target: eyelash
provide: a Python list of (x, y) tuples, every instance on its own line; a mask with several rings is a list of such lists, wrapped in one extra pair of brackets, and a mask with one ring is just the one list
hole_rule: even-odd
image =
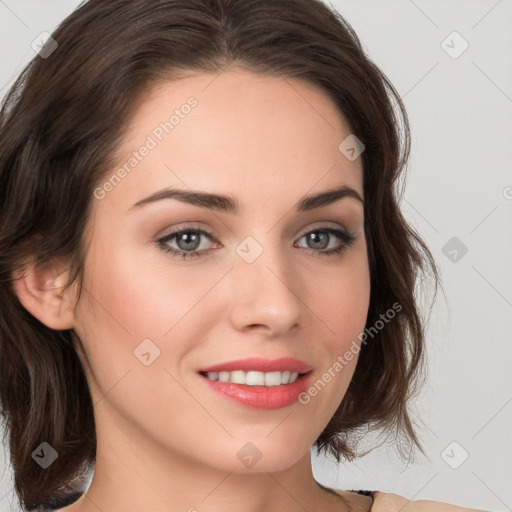
[[(204, 252), (209, 250), (195, 251), (184, 251), (171, 248), (165, 244), (180, 235), (186, 233), (198, 233), (207, 237), (214, 241), (213, 234), (198, 228), (183, 228), (172, 232), (156, 241), (157, 245), (166, 253), (170, 253), (172, 257), (179, 258), (183, 260), (202, 257)], [(352, 245), (356, 238), (354, 233), (329, 227), (323, 227), (307, 232), (300, 237), (301, 238), (312, 233), (325, 233), (334, 235), (340, 239), (343, 243), (337, 248), (326, 250), (307, 249), (319, 256), (340, 256), (346, 249)]]

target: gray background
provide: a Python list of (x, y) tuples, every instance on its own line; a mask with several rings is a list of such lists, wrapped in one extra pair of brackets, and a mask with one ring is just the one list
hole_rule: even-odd
[[(511, 322), (512, 304), (512, 54), (512, 0), (414, 0), (341, 0), (331, 3), (353, 25), (370, 57), (381, 67), (400, 93), (410, 116), (413, 146), (407, 177), (407, 187), (402, 206), (405, 215), (428, 244), (441, 268), (444, 290), (438, 293), (428, 332), (429, 381), (415, 402), (420, 436), (428, 455), (427, 460), (418, 452), (413, 464), (404, 464), (392, 446), (380, 448), (364, 458), (338, 466), (323, 457), (314, 459), (314, 474), (321, 483), (341, 489), (371, 489), (400, 494), (414, 500), (429, 499), (495, 511), (512, 510), (512, 389), (510, 376), (512, 364)], [(6, 93), (8, 85), (34, 54), (30, 44), (43, 31), (53, 32), (59, 22), (80, 3), (76, 0), (0, 0), (0, 98)], [(12, 485), (12, 474), (4, 452), (0, 452), (0, 512), (10, 512), (16, 508)], [(363, 447), (369, 446), (375, 438), (368, 434)], [(469, 46), (461, 55), (465, 39)], [(468, 253), (462, 254), (463, 243)]]

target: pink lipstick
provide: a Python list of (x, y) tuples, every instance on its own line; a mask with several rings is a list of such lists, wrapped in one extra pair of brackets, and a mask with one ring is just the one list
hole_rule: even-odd
[(213, 366), (202, 368), (198, 371), (201, 379), (208, 385), (209, 389), (226, 398), (243, 406), (265, 410), (282, 408), (292, 404), (298, 400), (298, 396), (308, 388), (312, 374), (312, 367), (305, 362), (292, 358), (283, 358), (270, 360), (262, 358), (250, 358), (218, 364)]

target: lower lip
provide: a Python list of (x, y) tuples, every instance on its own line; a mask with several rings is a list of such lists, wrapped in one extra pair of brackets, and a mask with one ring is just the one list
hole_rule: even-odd
[(295, 403), (298, 399), (299, 395), (307, 389), (312, 372), (301, 376), (294, 382), (290, 384), (275, 386), (252, 386), (211, 380), (199, 373), (200, 378), (206, 382), (212, 390), (228, 399), (245, 406), (265, 410), (277, 409), (285, 407)]

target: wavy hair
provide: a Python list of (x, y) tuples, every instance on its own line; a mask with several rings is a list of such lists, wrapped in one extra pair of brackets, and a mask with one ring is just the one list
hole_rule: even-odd
[[(403, 217), (399, 207), (399, 178), (403, 176), (410, 149), (410, 130), (403, 102), (391, 83), (366, 54), (352, 26), (336, 11), (319, 0), (89, 0), (82, 4), (51, 33), (58, 46), (49, 56), (36, 55), (21, 73), (1, 103), (0, 114), (0, 406), (14, 474), (15, 491), (22, 505), (29, 509), (62, 497), (84, 479), (95, 463), (96, 439), (92, 399), (78, 353), (82, 344), (73, 330), (52, 330), (26, 311), (12, 288), (15, 273), (60, 256), (69, 262), (70, 278), (64, 289), (76, 281), (82, 287), (83, 263), (87, 248), (84, 234), (91, 210), (94, 189), (110, 171), (130, 114), (152, 85), (195, 73), (220, 73), (228, 66), (241, 66), (257, 74), (309, 80), (329, 96), (365, 147), (362, 157), (365, 204), (364, 209), (371, 291), (366, 326), (373, 327), (394, 302), (402, 306), (392, 321), (361, 347), (358, 363), (347, 391), (333, 417), (315, 442), (316, 451), (351, 460), (357, 456), (358, 435), (376, 429), (423, 451), (411, 419), (409, 405), (425, 372), (425, 327), (415, 290), (420, 272), (431, 269), (437, 288), (439, 277), (435, 262), (425, 243)], [(32, 458), (32, 452), (44, 441), (58, 451), (58, 459), (44, 471)]]

